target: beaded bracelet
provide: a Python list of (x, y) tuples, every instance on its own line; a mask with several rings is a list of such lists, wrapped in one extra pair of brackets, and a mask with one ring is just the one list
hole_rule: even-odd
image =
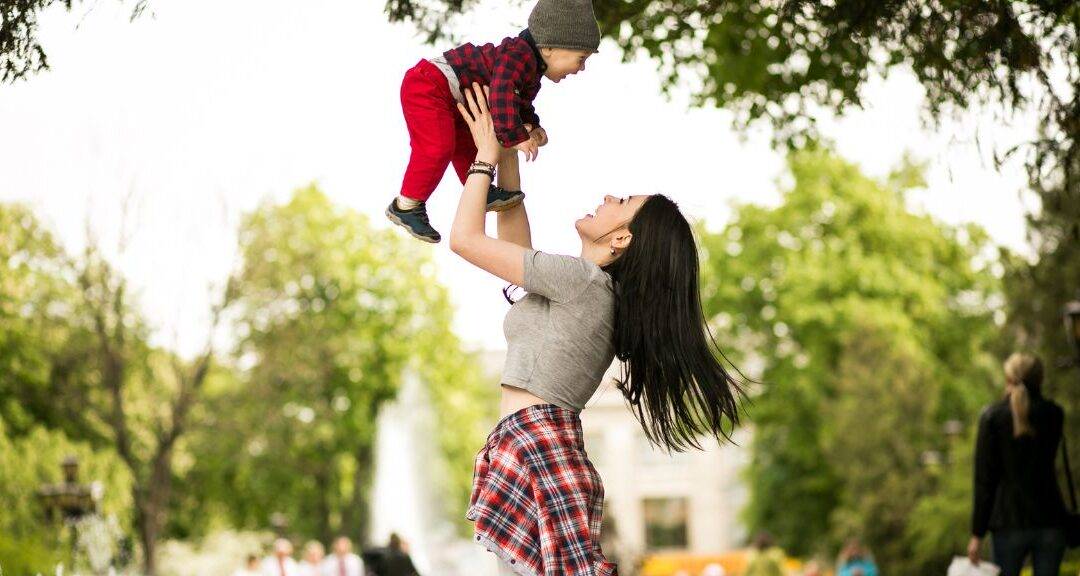
[(494, 172), (495, 171), (481, 168), (470, 168), (467, 173), (467, 177), (473, 174), (482, 174), (487, 175), (490, 179), (494, 180)]
[(493, 171), (496, 169), (496, 166), (493, 164), (478, 160), (472, 162), (471, 168), (474, 168), (478, 166), (482, 166), (488, 168)]

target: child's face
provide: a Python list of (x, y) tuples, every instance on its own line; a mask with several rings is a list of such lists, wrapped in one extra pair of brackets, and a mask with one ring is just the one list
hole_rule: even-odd
[(547, 78), (557, 83), (566, 77), (584, 70), (585, 64), (591, 53), (579, 50), (559, 48), (543, 47), (541, 53), (547, 68), (544, 74)]

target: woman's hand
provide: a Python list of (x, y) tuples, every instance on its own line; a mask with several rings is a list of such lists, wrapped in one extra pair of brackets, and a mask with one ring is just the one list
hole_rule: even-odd
[(472, 135), (477, 151), (477, 160), (496, 165), (500, 157), (502, 148), (496, 136), (493, 121), (487, 106), (487, 96), (490, 90), (486, 85), (482, 88), (477, 82), (470, 87), (465, 89), (463, 94), (465, 102), (456, 104)]
[(981, 539), (973, 535), (968, 544), (967, 555), (973, 566), (978, 566), (980, 562), (980, 557)]

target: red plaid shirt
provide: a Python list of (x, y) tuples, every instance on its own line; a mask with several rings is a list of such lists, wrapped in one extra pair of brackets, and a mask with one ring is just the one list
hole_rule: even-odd
[(498, 423), (475, 460), (472, 497), (466, 517), (475, 522), (475, 539), (512, 567), (517, 574), (525, 576), (617, 576), (616, 566), (605, 559), (600, 546), (600, 530), (603, 510), (604, 492), (601, 479), (585, 453), (579, 416), (576, 412), (547, 404), (528, 407), (506, 417)]
[(463, 92), (469, 89), (473, 82), (490, 87), (489, 106), (498, 140), (505, 147), (511, 147), (530, 138), (523, 124), (539, 125), (539, 118), (532, 104), (541, 86), (541, 78), (546, 67), (530, 33), (526, 29), (517, 37), (506, 37), (498, 47), (490, 43), (479, 46), (467, 43), (444, 53), (444, 57), (457, 74)]

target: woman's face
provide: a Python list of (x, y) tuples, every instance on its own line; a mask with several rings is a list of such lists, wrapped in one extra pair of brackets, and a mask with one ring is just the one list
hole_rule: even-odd
[(634, 216), (650, 195), (638, 195), (626, 197), (620, 197), (605, 195), (603, 201), (592, 214), (587, 214), (575, 222), (575, 228), (583, 241), (592, 242), (608, 242), (613, 233), (628, 226)]

